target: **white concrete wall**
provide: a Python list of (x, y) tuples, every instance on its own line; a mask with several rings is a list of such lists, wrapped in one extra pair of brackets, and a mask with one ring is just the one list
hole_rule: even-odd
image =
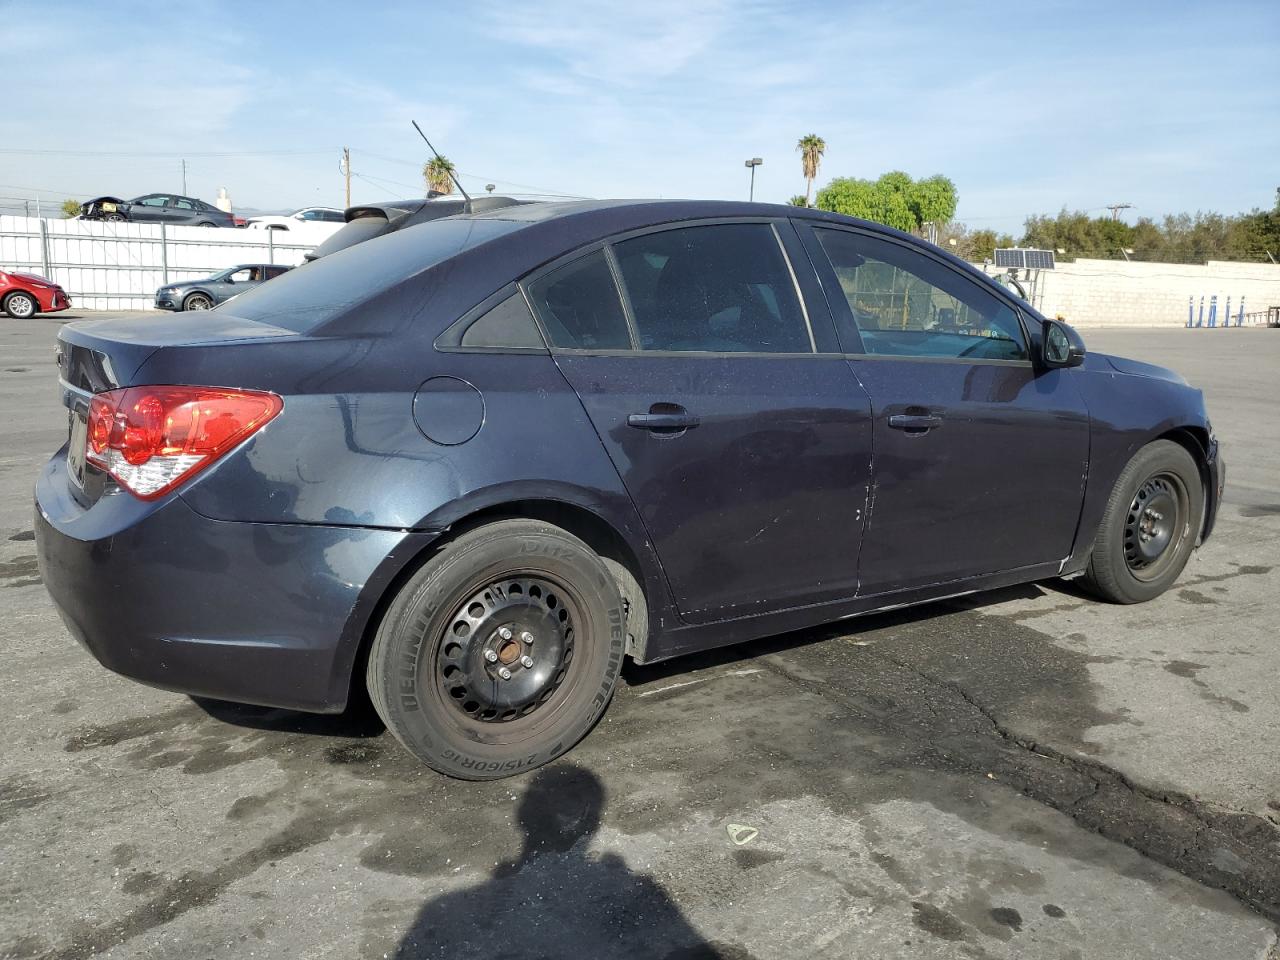
[(1238, 311), (1241, 297), (1245, 298), (1245, 312), (1265, 311), (1268, 306), (1280, 306), (1280, 265), (1213, 261), (1200, 265), (1080, 259), (1041, 273), (1041, 294), (1036, 304), (1047, 317), (1061, 313), (1071, 324), (1083, 327), (1112, 326), (1186, 326), (1189, 298), (1194, 298), (1198, 318), (1200, 297), (1204, 296), (1206, 324), (1211, 296), (1218, 296), (1218, 324), (1222, 324), (1227, 299), (1230, 295), (1233, 319)]
[(151, 309), (156, 289), (165, 283), (204, 276), (239, 263), (276, 263), (297, 265), (318, 240), (275, 231), (147, 224), (41, 219), (0, 215), (0, 269), (38, 274), (61, 284), (71, 297), (73, 309)]

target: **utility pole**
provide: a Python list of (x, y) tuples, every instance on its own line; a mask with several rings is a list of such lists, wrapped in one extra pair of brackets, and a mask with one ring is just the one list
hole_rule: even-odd
[(1132, 204), (1126, 203), (1117, 203), (1105, 206), (1107, 209), (1111, 210), (1111, 217), (1112, 221), (1118, 221), (1121, 210), (1132, 208)]
[(185, 197), (187, 194), (187, 172), (185, 159), (181, 159), (182, 177), (182, 193)]
[(345, 178), (345, 204), (344, 209), (351, 207), (351, 176), (350, 153), (349, 148), (343, 147), (343, 158), (341, 168)]

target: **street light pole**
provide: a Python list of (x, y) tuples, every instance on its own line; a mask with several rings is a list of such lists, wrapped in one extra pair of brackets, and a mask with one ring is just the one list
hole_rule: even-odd
[(745, 161), (744, 165), (750, 169), (751, 173), (749, 198), (750, 202), (754, 200), (754, 184), (755, 168), (764, 162), (761, 158), (756, 157)]

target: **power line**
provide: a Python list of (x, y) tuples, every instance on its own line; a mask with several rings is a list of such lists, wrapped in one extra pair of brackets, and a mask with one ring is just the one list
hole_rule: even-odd
[(169, 152), (159, 151), (97, 151), (75, 150), (33, 150), (0, 148), (0, 155), (43, 156), (98, 157), (177, 159), (184, 157), (225, 158), (272, 156), (306, 156), (327, 155), (332, 151), (292, 150), (241, 151), (221, 152), (182, 151)]

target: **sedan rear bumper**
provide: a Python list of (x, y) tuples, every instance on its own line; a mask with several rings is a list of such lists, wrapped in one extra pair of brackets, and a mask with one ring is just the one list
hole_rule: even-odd
[(86, 511), (71, 495), (63, 453), (48, 462), (37, 483), (35, 524), (40, 568), (46, 586), (72, 635), (108, 669), (150, 685), (180, 692), (240, 702), (321, 712), (339, 712), (346, 704), (352, 667), (365, 627), (386, 583), (430, 537), (397, 531), (311, 525), (245, 523), (210, 520), (194, 512), (179, 496), (146, 506), (123, 493), (109, 495)]

